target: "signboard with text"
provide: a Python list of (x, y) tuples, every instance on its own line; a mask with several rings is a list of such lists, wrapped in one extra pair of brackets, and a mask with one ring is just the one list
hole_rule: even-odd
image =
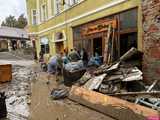
[(96, 33), (103, 32), (108, 30), (108, 26), (111, 24), (113, 28), (116, 28), (117, 26), (117, 21), (115, 20), (109, 20), (111, 21), (107, 21), (93, 25), (85, 27), (82, 29), (82, 35), (88, 35)]

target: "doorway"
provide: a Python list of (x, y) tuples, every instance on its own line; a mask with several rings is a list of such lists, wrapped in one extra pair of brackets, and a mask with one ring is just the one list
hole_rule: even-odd
[(130, 49), (133, 47), (137, 48), (137, 33), (135, 32), (131, 33), (129, 33), (121, 35), (120, 38), (120, 54), (121, 56), (125, 53)]
[(61, 53), (62, 51), (62, 54), (64, 50), (64, 46), (63, 42), (57, 42), (56, 45), (56, 53)]
[(100, 38), (94, 38), (93, 41), (93, 52), (95, 56), (95, 53), (98, 53), (98, 55), (102, 56), (102, 37), (98, 37)]

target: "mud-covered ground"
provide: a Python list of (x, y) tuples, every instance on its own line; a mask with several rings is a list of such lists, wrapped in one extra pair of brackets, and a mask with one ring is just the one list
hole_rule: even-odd
[(10, 120), (27, 120), (29, 116), (29, 107), (28, 105), (30, 104), (31, 88), (31, 81), (34, 77), (34, 73), (30, 67), (28, 66), (21, 66), (13, 65), (12, 71), (12, 75), (13, 77), (12, 81), (7, 83), (3, 84), (0, 85), (0, 90), (5, 92), (7, 97), (6, 102), (8, 114), (7, 119)]
[(0, 91), (2, 92), (4, 91), (6, 95), (6, 102), (8, 114), (6, 119), (9, 120), (27, 120), (30, 114), (29, 109), (30, 100), (31, 92), (31, 80), (34, 79), (35, 75), (32, 69), (32, 67), (34, 63), (32, 60), (26, 60), (21, 57), (10, 54), (12, 53), (6, 52), (0, 52), (0, 64), (12, 64), (12, 78), (11, 82), (9, 82), (2, 84), (1, 82), (0, 87)]
[(115, 120), (111, 118), (100, 113), (90, 109), (75, 102), (71, 101), (68, 99), (57, 100), (53, 100), (50, 96), (51, 90), (54, 88), (61, 88), (66, 87), (62, 84), (58, 84), (61, 82), (56, 82), (55, 77), (56, 76), (52, 76), (52, 77), (50, 80), (50, 84), (46, 84), (47, 80), (47, 74), (42, 72), (41, 71), (38, 75), (38, 79), (32, 82), (32, 95), (31, 100), (30, 111), (31, 117), (30, 115), (30, 120)]
[(3, 120), (113, 120), (113, 119), (100, 113), (83, 106), (71, 101), (68, 99), (59, 100), (55, 100), (51, 99), (50, 94), (52, 89), (58, 87), (59, 87), (59, 85), (56, 81), (54, 76), (52, 76), (50, 80), (50, 84), (46, 84), (47, 80), (47, 73), (42, 73), (38, 65), (31, 60), (26, 60), (20, 57), (13, 56), (9, 53), (0, 53), (0, 64), (3, 63), (9, 63), (13, 65), (13, 77), (12, 81), (4, 84), (0, 84), (0, 91), (5, 91), (6, 93), (7, 99), (6, 99), (8, 114), (7, 118)]

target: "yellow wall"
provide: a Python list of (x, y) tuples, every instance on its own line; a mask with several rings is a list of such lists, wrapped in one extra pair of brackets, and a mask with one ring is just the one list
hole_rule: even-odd
[[(68, 48), (72, 48), (73, 46), (73, 35), (72, 27), (86, 23), (93, 20), (118, 13), (125, 10), (133, 8), (138, 7), (138, 49), (141, 50), (142, 50), (142, 25), (141, 6), (141, 0), (127, 0), (124, 2), (115, 6), (111, 7), (108, 8), (101, 11), (97, 12), (94, 13), (76, 20), (70, 22), (66, 24), (63, 23), (66, 21), (71, 20), (75, 18), (83, 15), (87, 13), (88, 12), (93, 11), (97, 9), (101, 8), (105, 5), (107, 5), (115, 1), (120, 1), (118, 0), (84, 0), (84, 1), (77, 5), (63, 12), (57, 16), (54, 16), (50, 19), (45, 22), (40, 24), (36, 27), (32, 27), (34, 26), (30, 25), (30, 33), (36, 32), (35, 33), (39, 36), (48, 36), (50, 41), (50, 51), (51, 54), (55, 54), (55, 43), (53, 42), (51, 42), (53, 38), (54, 39), (53, 35), (58, 31), (62, 31), (63, 29), (66, 33), (67, 39), (67, 41), (65, 41), (65, 46), (68, 46)], [(41, 1), (40, 4), (43, 4), (44, 0), (39, 0)], [(38, 43), (37, 41), (38, 46), (39, 46), (39, 41)], [(39, 51), (39, 47), (38, 47), (38, 51)], [(57, 26), (58, 24), (58, 27), (54, 27)], [(31, 1), (33, 0), (29, 0)]]

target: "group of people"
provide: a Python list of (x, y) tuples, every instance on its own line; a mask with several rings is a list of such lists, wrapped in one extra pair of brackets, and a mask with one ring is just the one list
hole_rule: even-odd
[[(55, 55), (50, 58), (47, 66), (47, 72), (50, 74), (54, 74), (58, 75), (63, 73), (62, 72), (64, 65), (69, 63), (72, 62), (76, 62), (80, 60), (82, 60), (84, 68), (85, 67), (87, 67), (90, 63), (90, 65), (93, 64), (99, 65), (100, 63), (100, 59), (98, 55), (99, 54), (95, 54), (95, 57), (91, 57), (89, 60), (89, 56), (88, 53), (84, 48), (80, 51), (79, 51), (75, 48), (73, 49), (72, 49), (68, 52), (69, 51), (65, 50), (64, 51), (59, 53)], [(43, 61), (43, 57), (44, 57), (42, 52), (40, 52), (40, 60), (39, 60), (40, 62)]]
[(85, 67), (87, 67), (88, 61), (88, 55), (85, 49), (84, 48), (81, 52), (77, 51), (77, 49), (75, 48), (73, 49), (71, 49), (69, 53), (68, 53), (65, 49), (63, 53), (62, 52), (58, 54), (55, 54), (57, 55), (51, 57), (48, 64), (48, 72), (53, 74), (54, 73), (62, 71), (63, 66), (68, 63), (71, 62), (76, 62), (80, 60), (82, 60)]

